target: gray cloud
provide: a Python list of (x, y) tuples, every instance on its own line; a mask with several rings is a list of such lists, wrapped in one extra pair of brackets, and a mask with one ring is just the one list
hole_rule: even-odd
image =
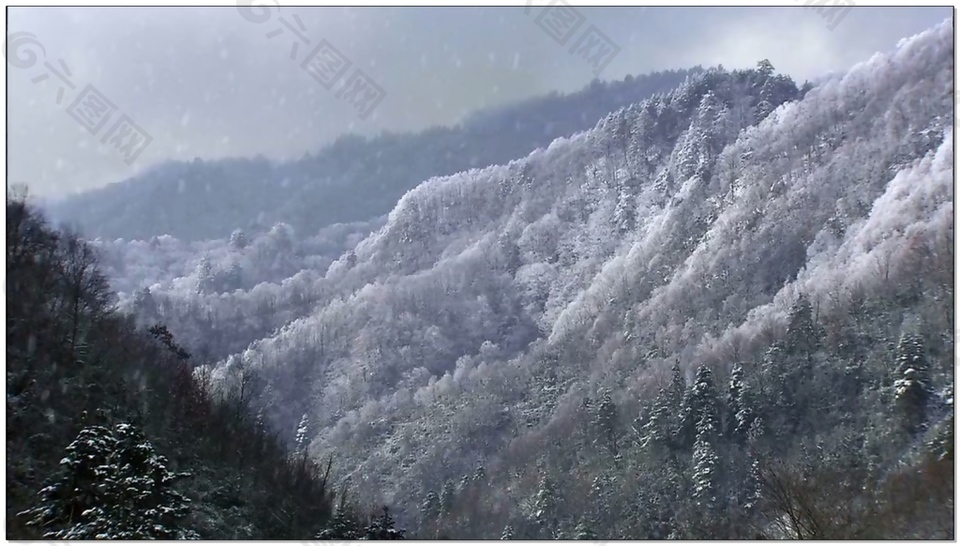
[[(233, 8), (10, 8), (8, 33), (27, 31), (36, 35), (46, 53), (33, 68), (8, 67), (8, 148), (10, 182), (29, 184), (35, 194), (54, 197), (118, 181), (162, 160), (262, 155), (277, 158), (299, 157), (348, 132), (372, 135), (384, 130), (403, 131), (454, 123), (469, 111), (544, 93), (579, 89), (595, 77), (590, 65), (553, 41), (534, 21), (545, 3), (539, 1), (528, 16), (522, 8), (283, 8), (264, 24), (249, 23)], [(610, 79), (662, 69), (721, 64), (729, 68), (752, 66), (761, 58), (769, 58), (776, 67), (800, 80), (846, 68), (953, 15), (950, 8), (854, 8), (832, 31), (817, 11), (800, 7), (778, 8), (579, 8), (587, 26), (593, 23), (622, 48), (599, 77)], [(369, 118), (361, 120), (349, 104), (311, 79), (298, 64), (319, 40), (326, 39), (388, 92)], [(126, 113), (154, 138), (134, 164), (127, 166), (117, 152), (99, 141), (107, 128), (92, 136), (64, 111), (87, 83), (95, 85), (117, 108), (115, 116)], [(266, 34), (280, 27), (279, 15), (290, 21), (298, 14), (313, 44), (299, 46), (296, 62), (289, 59), (294, 38), (289, 31), (269, 39)], [(31, 80), (44, 73), (43, 60), (57, 66), (60, 58), (67, 64), (75, 90), (66, 89), (61, 105), (55, 104), (60, 80), (53, 76), (34, 84)]]

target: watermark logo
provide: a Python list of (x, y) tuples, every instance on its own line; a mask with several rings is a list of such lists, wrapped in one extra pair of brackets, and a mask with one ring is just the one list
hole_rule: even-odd
[(350, 60), (326, 40), (322, 40), (312, 52), (308, 55), (300, 65), (303, 70), (327, 90), (331, 90), (340, 78), (345, 74), (352, 64)]
[(579, 11), (562, 0), (554, 0), (535, 18), (535, 23), (560, 45), (564, 46), (586, 19)]
[[(366, 120), (387, 95), (385, 89), (358, 67), (328, 40), (322, 38), (299, 63), (301, 69), (327, 91), (333, 91), (338, 84), (342, 83), (335, 93), (335, 98), (343, 100), (353, 108), (361, 120)], [(272, 20), (276, 14), (279, 26), (264, 35), (268, 40), (288, 33), (293, 38), (289, 59), (296, 62), (300, 46), (310, 46), (314, 42), (308, 37), (306, 27), (297, 14), (289, 18), (280, 15), (280, 6), (272, 0), (237, 0), (237, 11), (246, 21), (260, 25)], [(352, 68), (352, 72), (344, 81), (344, 78)]]
[(815, 8), (817, 12), (827, 23), (827, 28), (833, 32), (856, 4), (853, 0), (805, 0), (805, 6), (809, 8)]
[(295, 61), (300, 44), (308, 45), (312, 42), (305, 36), (306, 28), (297, 14), (292, 17), (297, 25), (292, 25), (289, 21), (281, 16), (279, 20), (282, 26), (266, 34), (266, 38), (270, 39), (274, 37), (285, 33), (284, 27), (298, 40), (291, 43), (291, 50), (290, 59)]
[(364, 73), (357, 68), (344, 85), (335, 96), (338, 98), (342, 98), (354, 107), (361, 119), (365, 119), (382, 100), (386, 95), (385, 91)]
[[(535, 24), (560, 46), (565, 47), (584, 26), (588, 19), (575, 7), (571, 5), (565, 0), (552, 0), (549, 5), (543, 8), (534, 20)], [(574, 41), (569, 49), (569, 53), (586, 61), (590, 66), (594, 75), (598, 77), (622, 49), (595, 25), (590, 24), (582, 34)], [(524, 10), (525, 16), (530, 14), (533, 0), (528, 0)]]
[(89, 132), (94, 136), (103, 127), (117, 108), (101, 93), (91, 85), (87, 85), (67, 109), (67, 113), (72, 117)]
[[(44, 72), (32, 78), (31, 82), (35, 84), (53, 78), (59, 83), (56, 101), (57, 106), (62, 105), (67, 91), (75, 91), (78, 87), (71, 79), (73, 75), (63, 59), (58, 59), (54, 62), (46, 61), (46, 50), (35, 34), (28, 32), (15, 32), (7, 35), (3, 45), (3, 54), (8, 64), (18, 69), (27, 70), (34, 68), (40, 61), (42, 53)], [(91, 84), (87, 84), (66, 109), (66, 113), (93, 136), (97, 136), (119, 109), (102, 92)], [(112, 147), (121, 157), (127, 165), (131, 165), (145, 148), (152, 142), (152, 137), (124, 113), (102, 137), (100, 142)]]

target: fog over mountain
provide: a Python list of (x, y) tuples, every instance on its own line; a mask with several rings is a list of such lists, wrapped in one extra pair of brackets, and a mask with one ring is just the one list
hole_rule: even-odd
[[(495, 8), (342, 9), (328, 20), (307, 9), (284, 28), (324, 28), (390, 91), (365, 120), (339, 130), (353, 104), (349, 96), (303, 149), (270, 132), (302, 129), (312, 118), (261, 98), (274, 83), (255, 59), (238, 61), (261, 77), (246, 90), (230, 45), (219, 59), (203, 58), (166, 97), (189, 91), (200, 72), (222, 71), (234, 91), (179, 125), (188, 156), (170, 154), (120, 181), (51, 203), (15, 194), (8, 198), (8, 416), (13, 534), (25, 538), (464, 539), (950, 539), (954, 538), (954, 224), (955, 22), (939, 9), (591, 9)], [(591, 65), (541, 36), (580, 19), (565, 44), (595, 41), (599, 27), (621, 48), (597, 78), (581, 76)], [(453, 64), (445, 69), (421, 54), (419, 64), (439, 82), (436, 89), (401, 74), (421, 46)], [(240, 39), (218, 26), (204, 36), (181, 9), (183, 42)], [(203, 136), (215, 118), (244, 135), (214, 151)], [(348, 39), (355, 28), (382, 29), (377, 40)], [(143, 14), (144, 42), (164, 14)], [(246, 25), (273, 12), (265, 9), (236, 16)], [(161, 119), (169, 112), (160, 98), (147, 109)], [(406, 84), (416, 98), (393, 108)], [(344, 66), (328, 48), (326, 69)], [(821, 40), (783, 41), (795, 32)], [(488, 50), (482, 30), (498, 31)]]
[[(385, 130), (400, 132), (456, 123), (471, 111), (548, 93), (577, 91), (597, 76), (589, 64), (555, 42), (535, 21), (547, 2), (537, 2), (528, 14), (522, 7), (482, 8), (284, 8), (259, 25), (246, 20), (235, 8), (11, 8), (8, 33), (32, 32), (45, 49), (39, 64), (29, 69), (9, 68), (10, 181), (30, 184), (35, 194), (56, 197), (119, 181), (162, 161), (241, 157), (298, 158), (350, 132), (370, 136)], [(751, 67), (762, 57), (799, 81), (845, 68), (949, 16), (949, 9), (857, 8), (834, 26), (815, 9), (795, 8), (579, 8), (587, 24), (594, 24), (622, 49), (598, 77), (613, 80), (654, 71), (702, 66)], [(387, 94), (382, 104), (364, 120), (305, 73), (298, 64), (321, 39), (326, 39), (383, 87)], [(129, 114), (154, 140), (130, 166), (63, 112), (87, 83), (99, 89), (121, 112)], [(56, 65), (61, 58), (72, 73), (68, 99), (57, 105), (58, 77), (32, 83), (44, 71), (43, 59)], [(295, 62), (289, 59), (295, 36), (280, 23), (280, 16), (292, 24), (297, 14), (312, 44), (303, 44)], [(268, 38), (267, 34), (280, 29), (287, 33)]]

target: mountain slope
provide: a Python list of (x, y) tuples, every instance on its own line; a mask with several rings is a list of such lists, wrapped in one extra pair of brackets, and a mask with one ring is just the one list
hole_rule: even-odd
[[(301, 244), (282, 225), (255, 239), (249, 250), (203, 243), (221, 272), (238, 262), (256, 271), (239, 289), (207, 288), (205, 268), (151, 287), (150, 295), (124, 303), (167, 323), (179, 339), (211, 342), (219, 362), (204, 370), (227, 386), (253, 368), (266, 382), (258, 396), (266, 416), (288, 441), (307, 422), (314, 456), (336, 455), (336, 467), (358, 492), (404, 507), (400, 522), (422, 537), (498, 538), (508, 525), (516, 539), (585, 536), (602, 528), (604, 538), (952, 538), (952, 448), (953, 320), (953, 27), (950, 20), (813, 88), (801, 90), (766, 62), (749, 71), (711, 70), (691, 76), (677, 89), (613, 112), (588, 131), (561, 138), (517, 161), (428, 179), (403, 195), (384, 222), (357, 226), (353, 235), (374, 231), (360, 241), (333, 238), (324, 256), (296, 256)], [(817, 520), (784, 527), (795, 496), (815, 503), (806, 516)], [(942, 489), (910, 489), (936, 475)], [(770, 493), (771, 483), (792, 484), (786, 497)], [(330, 252), (350, 248), (326, 268)], [(298, 265), (307, 269), (279, 282)]]
[[(693, 77), (673, 93), (634, 105), (605, 117), (594, 130), (556, 141), (521, 161), (425, 181), (402, 197), (383, 228), (333, 264), (322, 281), (325, 295), (312, 313), (218, 365), (215, 373), (228, 378), (240, 361), (260, 368), (271, 386), (263, 398), (275, 423), (286, 430), (305, 412), (316, 428), (315, 452), (341, 452), (340, 466), (363, 491), (378, 492), (405, 505), (482, 465), (499, 470), (486, 508), (521, 524), (546, 475), (575, 491), (576, 482), (608, 466), (603, 442), (576, 427), (593, 419), (584, 412), (606, 396), (617, 409), (609, 437), (622, 462), (635, 417), (643, 425), (659, 378), (676, 361), (689, 371), (706, 364), (723, 380), (734, 362), (744, 362), (771, 431), (767, 447), (785, 457), (814, 434), (831, 436), (894, 411), (884, 403), (900, 333), (920, 329), (933, 365), (931, 382), (939, 389), (952, 381), (952, 320), (939, 302), (953, 300), (947, 249), (952, 243), (952, 25), (946, 23), (813, 89), (800, 100), (796, 85), (762, 65), (753, 71), (712, 71)], [(763, 363), (782, 339), (790, 359), (799, 357), (789, 339), (810, 300), (824, 338), (801, 362), (813, 367), (788, 408), (770, 389), (788, 373)], [(858, 411), (834, 393), (847, 379), (828, 379), (856, 363), (869, 380), (857, 387)], [(656, 459), (644, 449), (634, 448), (629, 457), (639, 473)], [(827, 420), (810, 408), (820, 398), (843, 405)], [(491, 536), (498, 531), (475, 521), (465, 536)], [(627, 503), (634, 482), (626, 479), (613, 497)], [(557, 501), (559, 515), (577, 513), (573, 498)]]

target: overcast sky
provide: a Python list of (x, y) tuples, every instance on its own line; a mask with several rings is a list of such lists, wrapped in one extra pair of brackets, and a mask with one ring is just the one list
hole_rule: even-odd
[[(834, 24), (810, 8), (579, 8), (575, 14), (547, 13), (542, 1), (525, 14), (523, 8), (273, 8), (261, 23), (250, 21), (233, 8), (9, 8), (8, 41), (22, 31), (14, 50), (21, 66), (7, 65), (9, 181), (28, 184), (35, 195), (55, 197), (119, 181), (161, 160), (263, 155), (273, 158), (299, 157), (350, 131), (371, 135), (383, 130), (406, 131), (455, 122), (471, 110), (549, 92), (578, 90), (594, 78), (596, 64), (611, 58), (598, 77), (608, 79), (665, 69), (723, 64), (726, 68), (753, 67), (763, 57), (801, 82), (852, 65), (952, 16), (951, 8), (855, 8)], [(365, 118), (338, 90), (350, 80), (356, 68), (361, 70), (386, 93)], [(568, 52), (593, 24), (621, 50), (593, 64)], [(308, 58), (346, 69), (328, 91), (300, 65)], [(566, 30), (563, 24), (582, 20), (561, 47), (548, 32)], [(348, 61), (338, 65), (328, 47), (312, 58), (311, 53), (324, 39)], [(114, 106), (97, 110), (99, 98), (84, 91), (88, 83)], [(145, 148), (132, 141), (138, 131), (152, 138)], [(353, 100), (367, 98), (362, 91)]]

